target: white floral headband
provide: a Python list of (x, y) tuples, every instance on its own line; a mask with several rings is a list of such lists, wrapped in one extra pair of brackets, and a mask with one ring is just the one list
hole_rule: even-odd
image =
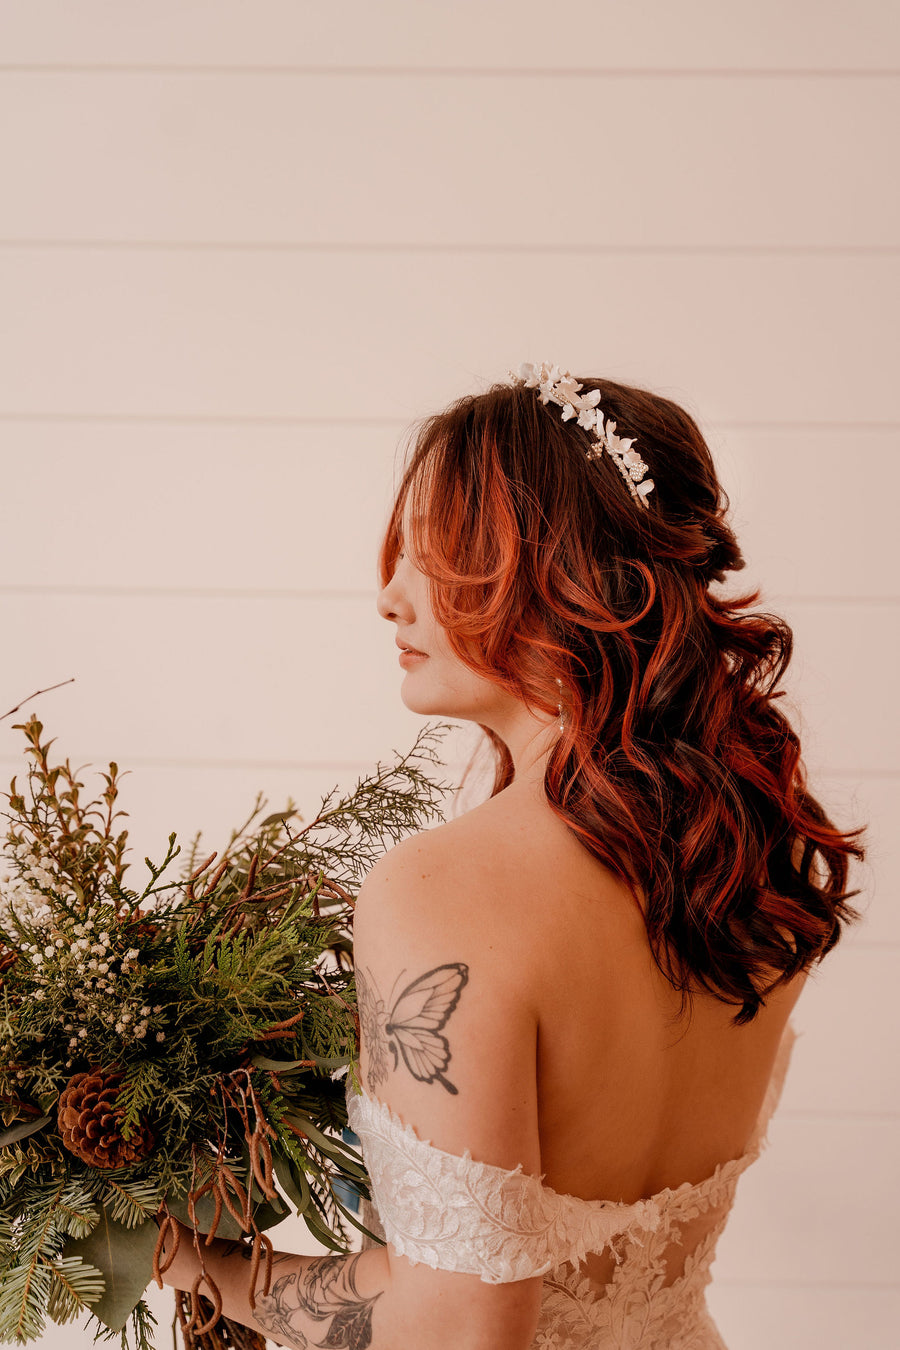
[(599, 405), (601, 394), (596, 390), (582, 396), (578, 392), (584, 387), (569, 372), (561, 372), (558, 366), (543, 363), (539, 366), (524, 362), (517, 373), (508, 372), (513, 383), (539, 389), (541, 402), (546, 405), (551, 402), (563, 408), (562, 420), (566, 421), (577, 415), (578, 424), (591, 432), (597, 443), (586, 452), (587, 459), (599, 458), (605, 450), (620, 471), (633, 497), (649, 510), (647, 497), (654, 488), (653, 480), (645, 477), (649, 470), (639, 454), (633, 449), (633, 439), (620, 438), (615, 435), (616, 422), (605, 420)]

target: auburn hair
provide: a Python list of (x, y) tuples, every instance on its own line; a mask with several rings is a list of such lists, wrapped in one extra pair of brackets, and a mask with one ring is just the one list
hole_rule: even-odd
[[(792, 631), (782, 618), (758, 611), (759, 591), (730, 597), (711, 588), (745, 563), (726, 517), (728, 503), (699, 427), (680, 406), (651, 392), (601, 379), (582, 378), (583, 390), (600, 390), (602, 410), (621, 436), (632, 437), (656, 484), (648, 510), (635, 500), (608, 454), (588, 461), (591, 434), (524, 385), (500, 384), (457, 401), (418, 425), (379, 555), (380, 582), (387, 585), (404, 546), (429, 579), (434, 613), (460, 660), (537, 711), (555, 715), (561, 687), (567, 722), (549, 756), (543, 785), (549, 804), (584, 846), (628, 885), (642, 906), (653, 958), (685, 1001), (700, 987), (737, 1008), (736, 1023), (751, 1021), (769, 991), (822, 958), (838, 941), (842, 924), (857, 918), (847, 886), (849, 858), (862, 859), (861, 830), (840, 832), (807, 788), (798, 736), (778, 706), (780, 681), (791, 657)], [(509, 750), (492, 730), (482, 727), (496, 754), (493, 796), (513, 781)], [(400, 532), (408, 498), (411, 540)]]

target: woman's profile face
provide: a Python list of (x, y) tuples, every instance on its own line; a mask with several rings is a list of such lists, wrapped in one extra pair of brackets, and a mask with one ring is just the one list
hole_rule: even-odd
[(409, 651), (398, 650), (398, 660), (404, 675), (399, 693), (403, 702), (412, 712), (471, 720), (491, 726), (506, 714), (515, 700), (506, 692), (465, 665), (451, 648), (446, 631), (435, 618), (430, 601), (428, 577), (420, 571), (411, 558), (408, 543), (410, 537), (405, 518), (401, 542), (404, 551), (399, 555), (394, 573), (379, 595), (377, 603), (378, 614), (396, 625), (396, 642)]
[(435, 618), (430, 600), (428, 577), (417, 566), (410, 554), (407, 509), (403, 513), (401, 548), (393, 574), (378, 596), (378, 613), (395, 625), (395, 640), (403, 647), (411, 648), (419, 655), (407, 655), (398, 649), (398, 662), (403, 675), (399, 696), (410, 711), (430, 717), (455, 717), (487, 726), (504, 739), (517, 764), (536, 736), (544, 740), (548, 728), (555, 734), (556, 722), (531, 713), (519, 699), (469, 667), (453, 651), (446, 631)]

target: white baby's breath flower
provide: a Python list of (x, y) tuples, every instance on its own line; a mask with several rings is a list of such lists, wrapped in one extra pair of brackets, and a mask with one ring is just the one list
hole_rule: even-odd
[(165, 1036), (164, 1032), (160, 1031), (156, 1033), (156, 1042), (162, 1042), (165, 1040)]
[(119, 1035), (123, 1034), (125, 1030), (125, 1024), (121, 1021), (117, 1021), (115, 1025), (115, 1030)]
[(151, 1014), (151, 1007), (146, 1005), (141, 1007), (140, 1011), (141, 1017), (149, 1017)]
[(132, 948), (127, 951), (124, 958), (129, 961), (137, 960), (140, 954), (139, 949)]

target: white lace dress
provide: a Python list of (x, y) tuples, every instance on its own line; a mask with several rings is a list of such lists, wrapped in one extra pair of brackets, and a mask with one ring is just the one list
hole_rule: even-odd
[(749, 1145), (741, 1157), (721, 1163), (710, 1177), (697, 1184), (685, 1183), (633, 1204), (584, 1200), (555, 1192), (518, 1168), (511, 1171), (443, 1151), (422, 1140), (384, 1104), (365, 1094), (347, 1096), (350, 1124), (361, 1140), (377, 1217), (369, 1206), (363, 1219), (400, 1254), (437, 1269), (476, 1274), (490, 1284), (543, 1275), (543, 1296), (535, 1350), (726, 1350), (704, 1302), (716, 1243), (726, 1223), (740, 1175), (759, 1156), (769, 1119), (778, 1100), (794, 1036), (790, 1026), (785, 1033), (768, 1091)]

